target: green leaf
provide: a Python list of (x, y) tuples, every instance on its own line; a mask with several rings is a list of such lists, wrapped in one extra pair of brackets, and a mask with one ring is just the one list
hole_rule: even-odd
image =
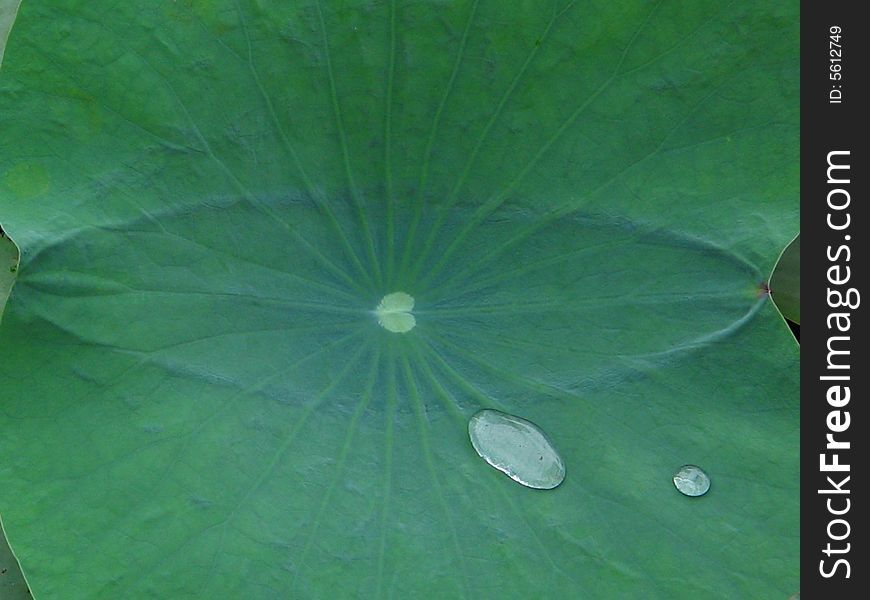
[[(24, 3), (10, 40), (0, 81), (0, 214), (24, 252), (18, 282), (1, 328), (0, 513), (37, 598), (346, 598), (350, 597), (785, 598), (799, 587), (798, 351), (760, 286), (798, 222), (798, 5), (701, 2), (277, 2), (68, 0)], [(566, 479), (553, 490), (528, 490), (484, 462), (468, 441), (468, 419), (483, 407), (506, 412), (539, 426), (565, 463)], [(708, 494), (692, 499), (676, 491), (671, 476), (685, 463), (699, 465), (713, 480)]]
[(785, 248), (772, 273), (770, 284), (771, 295), (777, 307), (785, 318), (800, 325), (800, 234)]

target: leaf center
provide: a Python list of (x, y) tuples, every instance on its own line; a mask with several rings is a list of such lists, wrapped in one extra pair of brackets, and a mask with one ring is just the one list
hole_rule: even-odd
[(375, 310), (379, 325), (392, 332), (397, 333), (405, 333), (413, 329), (416, 324), (415, 316), (411, 312), (414, 306), (414, 298), (405, 292), (396, 292), (385, 295), (380, 301)]

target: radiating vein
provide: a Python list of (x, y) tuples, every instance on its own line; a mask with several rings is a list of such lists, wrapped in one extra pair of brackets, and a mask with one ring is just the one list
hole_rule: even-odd
[(571, 298), (570, 305), (563, 300), (558, 300), (535, 302), (525, 302), (497, 303), (461, 306), (457, 307), (434, 307), (423, 310), (415, 310), (415, 315), (431, 315), (441, 317), (462, 317), (478, 315), (500, 315), (523, 314), (533, 312), (555, 311), (562, 313), (573, 313), (581, 311), (590, 306), (612, 305), (617, 301), (623, 300), (638, 303), (643, 300), (651, 299), (658, 303), (668, 300), (683, 302), (689, 297), (693, 298), (710, 297), (722, 297), (722, 292), (694, 292), (689, 294), (683, 290), (677, 290), (665, 292), (639, 292), (631, 290), (620, 294), (590, 296), (583, 298)]
[[(501, 379), (519, 384), (536, 392), (552, 397), (556, 396), (569, 397), (575, 400), (580, 398), (578, 395), (556, 386), (531, 379), (514, 371), (499, 367), (441, 336), (430, 334), (430, 339), (451, 350), (455, 355), (460, 356), (472, 363), (496, 375)], [(488, 399), (492, 398), (478, 390), (471, 381), (465, 381), (468, 391), (476, 395)], [(462, 380), (466, 379), (454, 370), (442, 359), (444, 366), (451, 369)], [(436, 357), (441, 354), (436, 352)]]
[(497, 398), (488, 395), (482, 392), (461, 374), (453, 368), (435, 347), (428, 343), (425, 347), (429, 354), (446, 374), (463, 390), (478, 401), (480, 408), (489, 408), (494, 407), (505, 412), (505, 408)]
[(168, 235), (176, 238), (184, 242), (189, 243), (213, 253), (219, 254), (230, 257), (236, 261), (258, 267), (268, 271), (273, 272), (287, 278), (298, 281), (304, 285), (313, 289), (342, 297), (349, 301), (357, 302), (359, 297), (341, 289), (322, 282), (310, 279), (289, 271), (282, 270), (262, 263), (257, 262), (238, 253), (232, 253), (225, 250), (208, 245), (194, 239), (185, 237), (177, 233), (166, 230), (164, 232)]
[(365, 328), (361, 328), (331, 342), (314, 348), (311, 352), (304, 355), (297, 360), (276, 370), (271, 374), (266, 376), (238, 391), (225, 400), (218, 409), (205, 418), (200, 420), (195, 427), (188, 432), (182, 445), (174, 455), (173, 460), (165, 467), (163, 475), (155, 480), (155, 486), (165, 479), (184, 454), (190, 442), (200, 434), (206, 426), (235, 406), (241, 399), (261, 390), (271, 383), (283, 377), (286, 378), (289, 371), (355, 338), (364, 332)]
[(429, 345), (428, 341), (421, 338), (421, 344), (413, 346), (413, 350), (418, 364), (436, 391), (440, 393), (437, 395), (441, 398), (449, 412), (460, 418), (467, 419), (466, 412), (455, 397), (442, 388), (426, 358), (420, 348), (421, 345), (427, 354), (431, 354), (435, 352)]
[(272, 475), (296, 440), (297, 436), (309, 418), (323, 403), (335, 389), (339, 387), (353, 370), (365, 352), (371, 348), (371, 342), (359, 346), (332, 380), (321, 390), (296, 421), (280, 445), (275, 451), (263, 470), (246, 488), (246, 490), (224, 518), (200, 533), (201, 535), (212, 529), (226, 525)]
[(142, 350), (142, 352), (151, 355), (172, 349), (176, 349), (221, 339), (242, 336), (249, 336), (253, 334), (280, 334), (308, 332), (314, 332), (323, 333), (347, 328), (354, 324), (358, 324), (358, 320), (338, 322), (328, 325), (318, 324), (311, 325), (309, 321), (304, 325), (290, 327), (282, 326), (274, 326), (268, 328), (226, 332), (202, 336), (192, 339)]
[(299, 309), (325, 313), (353, 315), (359, 316), (365, 314), (365, 309), (346, 306), (333, 305), (320, 302), (308, 302), (294, 301), (284, 297), (264, 296), (253, 294), (192, 290), (177, 290), (138, 288), (115, 281), (119, 289), (115, 289), (102, 293), (78, 294), (57, 292), (48, 287), (39, 285), (39, 281), (31, 279), (22, 283), (43, 293), (65, 297), (85, 298), (94, 297), (131, 295), (180, 296), (197, 296), (228, 299), (245, 300), (287, 308)]
[(374, 387), (378, 377), (381, 355), (381, 347), (377, 345), (372, 356), (372, 363), (367, 384), (352, 416), (335, 467), (335, 473), (328, 487), (312, 520), (310, 530), (307, 536), (306, 541), (296, 560), (298, 567), (294, 573), (293, 582), (297, 579), (300, 569), (304, 567), (304, 562), (311, 545), (315, 540), (324, 515), (332, 499), (336, 486), (343, 475), (346, 461), (353, 443), (359, 420), (371, 401)]
[[(134, 48), (126, 45), (126, 49), (136, 56), (141, 62), (145, 66), (161, 80), (172, 96), (202, 147), (206, 156), (216, 164), (241, 195), (253, 205), (257, 206), (280, 226), (297, 237), (304, 247), (328, 269), (350, 285), (359, 288), (359, 283), (355, 282), (340, 268), (305, 241), (298, 232), (285, 221), (269, 206), (258, 199), (242, 182), (236, 175), (217, 155), (193, 118), (184, 102), (169, 79), (153, 65), (139, 52)], [(98, 25), (109, 31), (118, 39), (124, 39), (117, 33), (109, 28), (101, 21)], [(67, 13), (69, 17), (78, 18), (87, 22), (93, 22), (88, 19)]]
[[(667, 141), (675, 131), (684, 125), (700, 106), (731, 81), (733, 76), (728, 78), (698, 100), (688, 110), (683, 112), (682, 118), (669, 128), (655, 147), (618, 170), (600, 184), (574, 201), (567, 202), (562, 206), (550, 210), (532, 223), (478, 259), (466, 262), (467, 266), (463, 270), (466, 276), (472, 274), (483, 266), (557, 221), (584, 208), (592, 198), (632, 170), (662, 152)], [(439, 285), (431, 289), (440, 290), (461, 275), (458, 273), (449, 277)], [(437, 275), (432, 269), (425, 280), (420, 282), (421, 289)], [(744, 258), (734, 255), (743, 264), (753, 271), (758, 269)], [(497, 209), (495, 206), (488, 214)]]
[(393, 441), (394, 421), (396, 412), (397, 394), (396, 362), (397, 356), (394, 339), (390, 338), (387, 343), (388, 354), (386, 363), (387, 377), (387, 406), (385, 411), (384, 450), (384, 463), (383, 486), (381, 492), (381, 511), (379, 528), (380, 532), (377, 557), (376, 576), (377, 585), (375, 598), (383, 598), (383, 587), (388, 527), (388, 520), (392, 482)]
[[(501, 245), (479, 259), (472, 261), (466, 261), (463, 267), (446, 279), (438, 286), (427, 291), (430, 295), (438, 297), (440, 301), (459, 296), (519, 277), (524, 274), (559, 264), (566, 261), (575, 259), (586, 253), (625, 244), (631, 240), (624, 238), (615, 237), (606, 242), (592, 246), (585, 246), (571, 251), (543, 257), (533, 261), (522, 262), (518, 268), (500, 270), (497, 274), (486, 278), (479, 278), (457, 290), (456, 283), (461, 283), (464, 278), (469, 277), (479, 270), (482, 265), (503, 252)], [(449, 291), (457, 291), (453, 296), (444, 294)]]
[(387, 207), (387, 246), (386, 281), (388, 286), (393, 287), (393, 278), (395, 255), (395, 199), (393, 186), (392, 163), (392, 120), (393, 88), (396, 52), (396, 0), (390, 0), (389, 15), (389, 48), (386, 91), (384, 129), (384, 168), (385, 188)]
[(504, 107), (522, 79), (531, 63), (549, 35), (558, 18), (573, 6), (574, 2), (571, 2), (562, 9), (557, 11), (554, 3), (554, 14), (532, 48), (519, 70), (502, 96), (490, 118), (486, 124), (467, 161), (456, 183), (446, 199), (444, 208), (439, 212), (427, 238), (424, 242), (424, 246), (412, 270), (412, 278), (416, 277), (420, 269), (427, 259), (433, 244), (450, 210), (455, 203), (471, 169), (476, 161), (479, 152), (489, 135), (492, 128), (498, 120)]
[[(203, 431), (206, 425), (233, 406), (242, 398), (253, 392), (260, 390), (276, 379), (286, 375), (288, 369), (297, 367), (307, 361), (359, 335), (365, 329), (361, 329), (318, 348), (290, 365), (286, 365), (272, 374), (239, 391), (226, 400), (219, 409), (198, 423), (196, 427), (185, 434), (183, 444), (173, 455), (172, 459), (164, 468), (162, 474), (155, 476), (153, 485), (141, 494), (142, 499), (152, 498), (158, 487), (167, 480), (169, 474), (177, 465), (184, 455), (189, 443)], [(160, 560), (149, 565), (147, 569), (141, 569), (140, 576), (131, 581), (125, 582), (126, 588), (131, 589), (156, 569), (176, 557), (186, 546), (209, 531), (227, 523), (253, 492), (255, 488), (250, 487), (233, 509), (224, 519), (192, 535), (176, 546), (163, 554)], [(303, 415), (302, 420), (290, 433), (294, 436), (310, 414), (340, 382), (369, 345), (363, 343), (339, 374), (319, 395), (315, 402), (311, 404)], [(131, 511), (124, 521), (136, 520), (135, 511)], [(257, 485), (261, 484), (265, 473), (271, 472), (272, 465), (258, 478)], [(293, 439), (286, 439), (281, 449), (285, 449)], [(122, 523), (117, 523), (118, 530), (126, 530)], [(277, 454), (273, 456), (273, 463)]]
[(375, 284), (383, 287), (383, 279), (378, 258), (375, 251), (374, 240), (370, 224), (363, 206), (362, 200), (351, 169), (347, 138), (342, 115), (338, 99), (336, 81), (332, 65), (330, 45), (320, 0), (316, 0), (316, 6), (323, 43), (326, 68), (329, 81), (331, 102), (338, 132), (340, 145), (346, 176), (365, 240), (366, 248), (374, 275)]
[(247, 49), (247, 63), (257, 88), (267, 107), (271, 119), (281, 142), (290, 155), (311, 197), (317, 204), (335, 231), (348, 257), (363, 280), (368, 280), (373, 288), (374, 283), (371, 279), (371, 274), (365, 270), (359, 258), (353, 249), (345, 232), (338, 221), (328, 202), (324, 202), (322, 197), (306, 172), (295, 148), (289, 139), (280, 120), (279, 120), (270, 96), (262, 85), (259, 75), (253, 60), (253, 51), (247, 24), (244, 14), (237, 0), (235, 0), (236, 8), (245, 38)]
[(431, 156), (432, 151), (444, 108), (453, 89), (465, 51), (470, 30), (479, 4), (479, 0), (475, 0), (469, 12), (458, 47), (452, 70), (443, 94), (434, 115), (430, 128), (421, 164), (420, 174), (418, 183), (413, 216), (406, 235), (401, 265), (399, 270), (401, 279), (403, 278), (409, 265), (414, 239), (422, 217), (424, 202), (424, 195), (428, 180)]
[(652, 64), (660, 60), (678, 48), (685, 48), (687, 41), (694, 37), (699, 31), (725, 13), (734, 5), (736, 0), (732, 0), (718, 6), (719, 10), (710, 14), (710, 16), (690, 31), (685, 33), (680, 36), (678, 43), (674, 44), (662, 52), (649, 58), (645, 61), (628, 70), (619, 72), (619, 75), (622, 76), (639, 71)]
[[(194, 152), (204, 155), (204, 151), (200, 148), (177, 143), (161, 135), (130, 119), (113, 107), (96, 99), (92, 99), (93, 106), (102, 110), (115, 117), (122, 123), (144, 134), (159, 144), (163, 148), (183, 153)], [(71, 95), (65, 95), (34, 88), (28, 90), (49, 99), (54, 98), (70, 102), (77, 102), (81, 100)], [(58, 73), (62, 73), (69, 76), (71, 81), (80, 86), (81, 82), (73, 78), (69, 73), (69, 69), (65, 68), (48, 56), (43, 56), (44, 60), (55, 67)]]
[(579, 357), (584, 355), (604, 357), (614, 361), (629, 355), (615, 354), (612, 350), (608, 351), (598, 350), (592, 347), (582, 348), (567, 345), (563, 343), (553, 344), (535, 341), (528, 338), (499, 334), (485, 328), (478, 328), (471, 331), (464, 328), (457, 328), (450, 332), (449, 336), (442, 336), (446, 338), (464, 338), (474, 342), (486, 341), (487, 346), (491, 343), (513, 350), (522, 349), (551, 352), (556, 355), (572, 354)]
[(580, 104), (534, 154), (532, 158), (511, 181), (505, 189), (480, 206), (441, 253), (440, 258), (429, 272), (420, 285), (424, 285), (433, 278), (438, 275), (445, 265), (449, 263), (457, 249), (467, 237), (484, 219), (498, 208), (536, 165), (539, 161), (573, 124), (576, 120), (610, 85), (617, 77), (625, 60), (640, 34), (662, 2), (659, 0), (636, 30), (620, 57), (610, 76), (606, 78), (602, 84)]
[[(433, 340), (450, 349), (456, 356), (460, 356), (471, 363), (495, 376), (500, 380), (518, 385), (551, 400), (566, 400), (572, 403), (582, 403), (582, 409), (588, 419), (595, 419), (614, 427), (624, 427), (623, 422), (612, 412), (578, 393), (562, 387), (520, 374), (512, 370), (498, 366), (470, 351), (451, 342), (440, 336), (431, 336)], [(477, 396), (486, 399), (490, 398), (469, 381), (465, 381), (468, 391)], [(465, 379), (444, 363), (461, 382)]]
[(434, 488), (436, 497), (449, 529), (450, 536), (454, 547), (455, 557), (454, 565), (458, 571), (460, 582), (459, 588), (463, 598), (468, 598), (467, 584), (468, 578), (464, 568), (464, 557), (458, 538), (456, 528), (451, 516), (451, 511), (446, 502), (442, 488), (441, 482), (437, 475), (430, 445), (428, 426), (425, 417), (425, 406), (420, 394), (407, 356), (403, 355), (402, 360), (405, 376), (410, 395), (412, 399), (417, 420), (420, 441), (427, 469)]
[(573, 583), (577, 583), (577, 577), (569, 571), (562, 567), (558, 560), (554, 559), (548, 547), (543, 543), (537, 529), (529, 521), (526, 511), (517, 506), (516, 502), (504, 486), (493, 486), (498, 490), (505, 502), (510, 508), (515, 520), (522, 521), (526, 529), (530, 534), (540, 552), (539, 556), (543, 556), (549, 565), (552, 572), (557, 572)]

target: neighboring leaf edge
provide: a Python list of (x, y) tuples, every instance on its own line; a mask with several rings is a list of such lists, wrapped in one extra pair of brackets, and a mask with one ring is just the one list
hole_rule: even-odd
[(15, 243), (4, 230), (0, 223), (0, 322), (2, 322), (3, 313), (15, 281), (20, 260), (20, 251), (18, 247)]
[(2, 517), (0, 515), (0, 566), (4, 571), (0, 577), (0, 600), (32, 600), (33, 596), (30, 592), (30, 586), (21, 568), (20, 562), (7, 541), (3, 524)]
[(800, 232), (785, 247), (777, 260), (770, 278), (769, 287), (771, 296), (778, 311), (784, 319), (800, 324)]
[(7, 39), (14, 23), (19, 8), (22, 0), (0, 0), (0, 66), (2, 66), (3, 58)]

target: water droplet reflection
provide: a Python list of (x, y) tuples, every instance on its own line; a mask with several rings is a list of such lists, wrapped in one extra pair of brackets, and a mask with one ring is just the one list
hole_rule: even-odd
[(700, 467), (693, 465), (684, 465), (674, 474), (673, 479), (674, 485), (682, 494), (692, 497), (703, 496), (710, 488), (711, 482), (709, 477)]
[(488, 463), (522, 485), (537, 489), (553, 489), (564, 481), (566, 470), (563, 460), (541, 429), (527, 420), (492, 409), (486, 409), (478, 412), (470, 419), (468, 429), (471, 442), (475, 450)]

